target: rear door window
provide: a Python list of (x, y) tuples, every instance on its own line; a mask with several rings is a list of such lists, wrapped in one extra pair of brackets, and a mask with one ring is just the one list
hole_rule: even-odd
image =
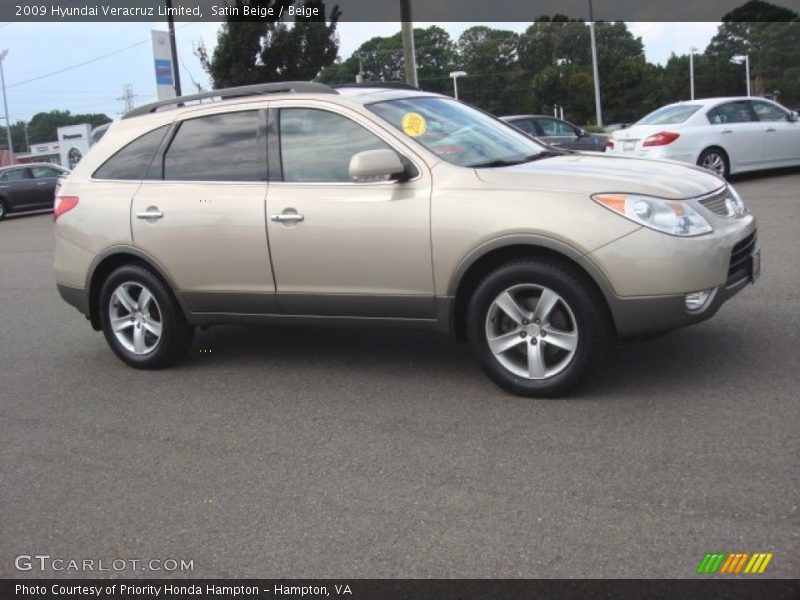
[(266, 144), (262, 150), (258, 141), (258, 130), (259, 126), (258, 111), (250, 110), (204, 116), (183, 121), (167, 150), (164, 159), (164, 180), (216, 181), (266, 181)]
[(711, 124), (727, 124), (753, 122), (758, 120), (748, 101), (743, 100), (725, 103), (709, 111), (708, 115), (708, 119)]

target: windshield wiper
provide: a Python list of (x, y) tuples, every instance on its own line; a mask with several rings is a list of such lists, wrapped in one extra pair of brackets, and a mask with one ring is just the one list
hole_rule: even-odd
[(554, 150), (544, 150), (544, 151), (536, 153), (520, 159), (511, 160), (505, 159), (499, 159), (477, 164), (469, 165), (470, 168), (491, 168), (509, 166), (530, 162), (553, 156), (558, 156), (564, 154), (563, 152)]

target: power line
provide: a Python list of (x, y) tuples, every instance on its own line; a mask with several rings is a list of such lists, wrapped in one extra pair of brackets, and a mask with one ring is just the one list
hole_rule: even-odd
[[(73, 65), (68, 66), (52, 72), (21, 81), (5, 86), (8, 88), (12, 88), (53, 76), (78, 68), (121, 53), (135, 47), (142, 45), (151, 41), (150, 38), (134, 43), (114, 51), (93, 58)], [(194, 21), (181, 25), (178, 29), (197, 23), (199, 21)]]

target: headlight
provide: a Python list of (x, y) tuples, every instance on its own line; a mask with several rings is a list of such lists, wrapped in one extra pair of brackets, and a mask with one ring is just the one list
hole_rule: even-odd
[(745, 205), (738, 193), (733, 186), (729, 185), (728, 186), (729, 197), (725, 201), (725, 206), (729, 216), (734, 217), (742, 217), (748, 212)]
[(612, 194), (598, 194), (592, 195), (593, 200), (613, 211), (637, 223), (655, 230), (672, 235), (681, 236), (698, 236), (713, 231), (711, 225), (697, 212), (690, 205), (683, 201), (668, 200), (654, 197), (640, 195), (616, 193)]

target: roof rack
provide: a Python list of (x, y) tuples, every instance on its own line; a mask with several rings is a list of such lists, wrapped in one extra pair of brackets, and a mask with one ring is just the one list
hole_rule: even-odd
[(175, 108), (183, 106), (188, 102), (202, 101), (208, 99), (228, 99), (274, 93), (319, 93), (334, 94), (338, 93), (332, 87), (318, 82), (297, 81), (292, 82), (266, 83), (226, 88), (163, 100), (140, 106), (126, 113), (122, 118), (124, 119), (157, 112), (160, 107), (171, 106)]
[(404, 82), (398, 81), (376, 81), (374, 82), (351, 82), (331, 85), (334, 89), (339, 88), (382, 88), (397, 89), (420, 90), (420, 88)]

